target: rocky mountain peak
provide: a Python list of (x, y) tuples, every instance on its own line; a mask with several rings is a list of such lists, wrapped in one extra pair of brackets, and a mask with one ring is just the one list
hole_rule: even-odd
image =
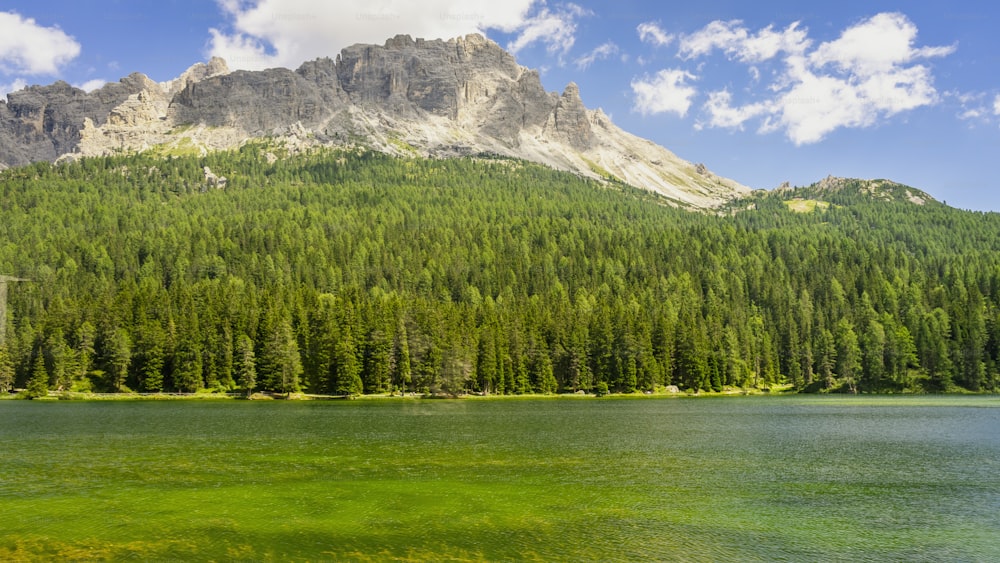
[(31, 162), (161, 146), (168, 154), (173, 146), (211, 150), (237, 146), (249, 139), (264, 136), (284, 139), (293, 146), (361, 144), (393, 154), (439, 157), (488, 153), (529, 160), (603, 180), (621, 181), (662, 193), (682, 205), (712, 207), (749, 191), (745, 187), (678, 158), (670, 151), (620, 130), (603, 112), (586, 109), (577, 84), (569, 83), (561, 94), (545, 91), (537, 71), (521, 67), (512, 55), (482, 35), (474, 34), (447, 40), (426, 40), (398, 34), (381, 45), (358, 44), (345, 48), (334, 58), (321, 58), (305, 63), (295, 70), (277, 68), (260, 71), (230, 71), (222, 58), (194, 65), (177, 78), (159, 85), (138, 72), (89, 94), (62, 83), (15, 92), (7, 104), (0, 103), (0, 164), (10, 166)]
[(874, 201), (893, 202), (907, 202), (918, 205), (924, 205), (930, 203), (938, 203), (932, 196), (916, 188), (886, 179), (865, 179), (836, 177), (831, 175), (807, 187), (791, 188), (786, 181), (776, 192), (835, 201), (831, 197), (835, 195), (846, 195), (848, 198), (858, 196)]
[(213, 57), (206, 63), (197, 63), (193, 65), (178, 77), (172, 80), (165, 82), (160, 85), (163, 91), (171, 98), (190, 84), (199, 82), (205, 79), (216, 76), (228, 74), (230, 72), (227, 64), (224, 59), (217, 57)]
[(552, 122), (558, 138), (578, 150), (585, 151), (589, 149), (594, 145), (595, 139), (591, 126), (589, 114), (580, 97), (579, 88), (574, 82), (570, 82), (559, 99), (552, 115)]

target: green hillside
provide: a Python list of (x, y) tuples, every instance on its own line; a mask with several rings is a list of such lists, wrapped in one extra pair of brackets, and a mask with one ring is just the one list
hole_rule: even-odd
[[(787, 383), (800, 390), (915, 391), (995, 391), (1000, 369), (1000, 216), (949, 209), (910, 187), (857, 181), (756, 195), (715, 216), (677, 210), (646, 191), (588, 181), (525, 162), (489, 159), (396, 159), (375, 153), (326, 151), (269, 161), (264, 145), (249, 145), (237, 152), (165, 159), (142, 155), (89, 159), (66, 165), (39, 164), (0, 173), (0, 273), (33, 280), (9, 285), (7, 345), (0, 352), (0, 387), (147, 391), (229, 389), (251, 384), (257, 390), (344, 394), (394, 391), (516, 393), (655, 390), (671, 384), (684, 389), (765, 388)], [(207, 183), (204, 167), (228, 179), (224, 190)], [(831, 204), (802, 207), (785, 203), (794, 198)]]

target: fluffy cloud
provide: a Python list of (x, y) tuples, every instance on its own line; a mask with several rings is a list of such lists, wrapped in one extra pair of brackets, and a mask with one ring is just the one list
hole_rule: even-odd
[(603, 60), (619, 52), (618, 46), (612, 42), (606, 42), (580, 58), (576, 59), (575, 63), (578, 68), (582, 70), (587, 68), (597, 60)]
[(654, 77), (647, 76), (631, 81), (631, 87), (635, 96), (635, 104), (634, 109), (645, 115), (664, 113), (674, 113), (682, 117), (686, 115), (692, 104), (692, 100), (697, 93), (695, 88), (686, 83), (690, 80), (696, 80), (695, 76), (683, 70), (673, 69), (660, 70)]
[(946, 91), (941, 96), (950, 100), (956, 107), (957, 111), (956, 115), (960, 120), (973, 122), (969, 126), (973, 126), (978, 123), (991, 124), (995, 121), (995, 117), (1000, 116), (997, 112), (1000, 108), (1000, 95), (995, 95), (995, 98), (984, 92), (972, 92)]
[(527, 18), (511, 28), (504, 29), (502, 26), (488, 25), (484, 27), (496, 27), (504, 31), (515, 31), (519, 33), (518, 37), (507, 46), (508, 50), (515, 54), (529, 45), (538, 42), (544, 42), (549, 53), (561, 57), (565, 55), (572, 47), (575, 41), (576, 19), (590, 15), (593, 13), (574, 4), (567, 4), (561, 9), (554, 12), (544, 6), (536, 15)]
[(880, 117), (890, 117), (899, 113), (935, 103), (938, 98), (929, 69), (918, 65), (906, 68), (894, 67), (868, 75), (850, 73), (846, 76), (833, 76), (819, 75), (806, 71), (796, 78), (794, 85), (778, 98), (778, 121), (785, 126), (789, 138), (798, 145), (817, 142), (836, 129), (844, 127), (866, 127), (876, 124)]
[(796, 22), (779, 32), (774, 31), (773, 26), (769, 26), (755, 34), (751, 33), (738, 19), (726, 22), (714, 21), (696, 33), (683, 36), (680, 41), (679, 55), (686, 60), (707, 55), (716, 49), (722, 50), (729, 56), (748, 63), (760, 62), (772, 59), (780, 53), (800, 54), (810, 46), (806, 30), (798, 28), (800, 22)]
[(0, 99), (6, 98), (7, 94), (20, 90), (24, 88), (28, 85), (26, 81), (21, 78), (16, 78), (13, 82), (8, 84), (0, 83)]
[(674, 40), (674, 36), (663, 30), (657, 23), (651, 22), (645, 22), (636, 27), (641, 41), (660, 47), (667, 46)]
[(810, 62), (817, 67), (832, 65), (842, 72), (867, 76), (894, 72), (900, 64), (905, 64), (917, 59), (944, 56), (954, 53), (955, 47), (933, 47), (913, 48), (918, 29), (905, 15), (897, 13), (881, 13), (844, 31), (838, 39), (821, 45), (809, 56)]
[(1000, 117), (1000, 94), (991, 94), (984, 92), (969, 92), (949, 91), (943, 93), (943, 98), (947, 98), (957, 106), (957, 117), (962, 120), (971, 122), (970, 127), (978, 124), (995, 125)]
[(770, 104), (764, 103), (751, 104), (737, 108), (732, 107), (732, 94), (724, 90), (709, 93), (709, 98), (704, 107), (709, 116), (709, 120), (707, 124), (699, 122), (695, 127), (700, 129), (705, 126), (714, 127), (742, 129), (745, 122), (751, 119), (767, 114), (771, 109)]
[(98, 89), (107, 84), (106, 80), (98, 78), (86, 81), (83, 84), (75, 85), (74, 86), (83, 90), (87, 92), (91, 92)]
[(256, 69), (279, 66), (294, 68), (306, 60), (335, 55), (344, 47), (356, 43), (380, 43), (400, 32), (429, 39), (454, 37), (492, 29), (516, 35), (506, 48), (515, 53), (534, 44), (542, 44), (552, 54), (562, 58), (574, 44), (577, 20), (590, 13), (574, 4), (562, 4), (552, 10), (539, 0), (426, 0), (418, 3), (399, 0), (343, 0), (336, 2), (309, 0), (219, 0), (219, 5), (230, 21), (230, 29), (210, 29), (208, 55), (224, 57), (231, 68)]
[[(685, 60), (701, 58), (719, 49), (731, 60), (750, 65), (755, 65), (776, 59), (781, 67), (764, 98), (742, 105), (733, 105), (733, 95), (727, 90), (710, 92), (702, 108), (707, 116), (698, 126), (742, 129), (749, 120), (760, 119), (759, 131), (763, 133), (782, 130), (793, 143), (800, 145), (819, 142), (836, 129), (866, 127), (897, 114), (937, 103), (940, 97), (934, 87), (932, 70), (920, 62), (930, 58), (947, 56), (955, 51), (955, 46), (916, 47), (917, 28), (904, 14), (884, 12), (845, 29), (837, 39), (820, 44), (814, 50), (807, 30), (794, 23), (781, 31), (775, 31), (772, 25), (754, 33), (738, 21), (715, 21), (696, 33), (680, 37), (678, 55)], [(757, 66), (750, 66), (753, 83), (757, 83), (761, 75)]]
[(78, 56), (81, 48), (74, 38), (68, 35), (57, 27), (45, 27), (40, 25), (33, 19), (23, 17), (15, 12), (0, 12), (0, 71), (5, 74), (54, 75), (58, 73), (59, 68)]

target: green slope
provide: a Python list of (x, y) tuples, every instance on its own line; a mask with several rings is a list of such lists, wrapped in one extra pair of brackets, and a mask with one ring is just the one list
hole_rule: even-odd
[[(266, 162), (264, 145), (250, 145), (236, 152), (164, 159), (144, 155), (95, 159), (59, 166), (41, 164), (0, 173), (0, 273), (33, 279), (10, 287), (7, 347), (0, 354), (0, 386), (47, 379), (50, 388), (136, 391), (230, 389), (251, 374), (258, 390), (340, 393), (407, 391), (517, 393), (587, 390), (730, 389), (790, 384), (797, 389), (883, 391), (994, 390), (1000, 361), (1000, 216), (954, 210), (930, 200), (919, 206), (908, 197), (884, 197), (864, 184), (757, 195), (732, 207), (750, 210), (715, 216), (676, 210), (649, 193), (618, 185), (602, 185), (524, 162), (489, 159), (429, 160), (392, 158), (374, 153), (325, 151)], [(824, 212), (798, 213), (785, 204), (791, 197), (832, 203)], [(208, 187), (203, 167), (229, 179), (225, 191)], [(921, 192), (892, 184), (892, 195)]]

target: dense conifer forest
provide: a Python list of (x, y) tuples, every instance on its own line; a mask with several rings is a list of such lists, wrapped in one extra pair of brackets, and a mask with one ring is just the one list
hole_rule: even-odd
[[(253, 143), (238, 151), (168, 158), (140, 154), (36, 165), (0, 172), (0, 273), (32, 280), (9, 284), (6, 342), (0, 349), (0, 389), (25, 388), (30, 396), (53, 390), (138, 391), (258, 390), (342, 395), (389, 392), (514, 394), (567, 392), (650, 391), (673, 385), (685, 390), (762, 389), (787, 383), (797, 390), (863, 392), (996, 391), (1000, 369), (1000, 215), (955, 210), (933, 201), (915, 204), (896, 186), (859, 182), (757, 195), (715, 214), (680, 210), (650, 193), (612, 182), (605, 185), (524, 162), (487, 158), (443, 160), (399, 159), (364, 151), (320, 151), (288, 157), (276, 148)], [(223, 190), (206, 180), (204, 166), (228, 180)], [(792, 197), (808, 205), (794, 212)]]

